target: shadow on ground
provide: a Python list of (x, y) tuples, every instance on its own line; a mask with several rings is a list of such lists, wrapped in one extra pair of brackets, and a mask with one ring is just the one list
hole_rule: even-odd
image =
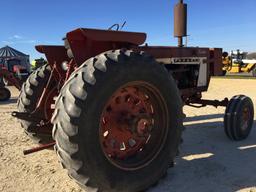
[(0, 102), (0, 106), (1, 105), (13, 104), (17, 103), (17, 99), (19, 98), (12, 98), (7, 101)]
[(205, 115), (190, 117), (185, 117), (187, 118), (183, 121), (186, 123), (187, 122), (191, 122), (203, 120), (206, 120), (218, 118), (223, 118), (224, 116), (224, 114), (208, 114), (210, 115)]
[(242, 190), (249, 191), (244, 189), (256, 187), (256, 168), (255, 164), (256, 154), (256, 140), (255, 121), (252, 132), (248, 139), (240, 142), (235, 142), (228, 139), (224, 133), (223, 122), (218, 119), (218, 120), (211, 122), (199, 122), (197, 121), (209, 119), (222, 118), (224, 114), (213, 114), (209, 115), (193, 117), (189, 117), (184, 121), (190, 123), (183, 135), (184, 141), (181, 147), (181, 152), (178, 158), (177, 158), (175, 167), (169, 170), (166, 178), (160, 182), (158, 186), (150, 190), (152, 192), (185, 192), (189, 191), (202, 192), (233, 192)]

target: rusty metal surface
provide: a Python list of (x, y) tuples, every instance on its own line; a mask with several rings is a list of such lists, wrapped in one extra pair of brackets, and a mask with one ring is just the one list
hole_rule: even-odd
[(182, 37), (187, 36), (187, 4), (179, 3), (175, 6), (174, 11), (174, 36), (177, 37)]
[(165, 46), (142, 46), (140, 47), (134, 47), (133, 50), (138, 51), (144, 51), (149, 54), (156, 58), (163, 58), (182, 57), (205, 57), (209, 58), (209, 48), (190, 47), (175, 47), (169, 46), (171, 47)]
[(83, 36), (93, 41), (110, 42), (128, 43), (131, 44), (136, 45), (140, 45), (144, 43), (146, 39), (146, 35), (145, 33), (131, 32), (117, 31), (107, 30), (91, 29), (85, 28), (81, 28), (76, 30), (80, 30), (83, 35)]
[[(169, 121), (166, 103), (162, 98), (161, 94), (157, 88), (150, 84), (142, 81), (133, 81), (117, 89), (106, 103), (100, 118), (100, 140), (102, 149), (107, 159), (115, 166), (124, 170), (135, 170), (144, 167), (154, 159), (156, 154), (158, 154), (161, 149), (162, 142), (164, 142), (166, 135)], [(157, 127), (161, 127), (161, 129), (157, 129)]]
[(72, 55), (75, 61), (78, 66), (88, 59), (106, 51), (111, 50), (125, 48), (129, 48), (132, 46), (137, 46), (145, 42), (146, 38), (146, 33), (135, 33), (131, 32), (113, 31), (101, 30), (80, 28), (70, 32), (66, 35), (70, 48), (72, 51)]
[(61, 79), (65, 79), (66, 73), (66, 72), (62, 70), (61, 65), (63, 61), (68, 61), (70, 60), (67, 55), (67, 51), (64, 46), (53, 46), (43, 45), (39, 45), (35, 47), (38, 52), (43, 53), (44, 53), (48, 62), (48, 63), (51, 67), (53, 69), (55, 65), (55, 67), (54, 76), (57, 81)]
[(175, 5), (174, 12), (174, 36), (178, 38), (178, 45), (179, 47), (183, 47), (183, 37), (187, 36), (187, 4), (185, 4), (184, 5), (183, 0), (179, 0), (181, 1), (179, 3)]
[[(153, 127), (152, 121), (154, 114), (154, 109), (149, 97), (149, 96), (145, 97), (146, 93), (141, 91), (136, 87), (132, 87), (127, 86), (119, 90), (112, 96), (110, 100), (106, 105), (107, 106), (102, 114), (101, 126), (101, 140), (104, 145), (102, 145), (104, 148), (104, 152), (106, 152), (108, 156), (117, 157), (122, 159), (131, 156), (135, 154), (146, 145), (150, 135), (150, 130), (149, 128)], [(115, 142), (115, 145), (120, 146), (124, 144), (125, 149), (122, 150), (118, 147), (113, 148), (113, 142)], [(131, 144), (126, 146), (129, 142)], [(143, 114), (140, 112), (143, 111)]]
[(222, 58), (222, 49), (220, 48), (212, 48), (214, 49), (210, 49), (210, 58), (209, 56), (210, 70), (211, 76), (218, 76), (223, 74), (222, 67), (223, 67)]
[(57, 142), (52, 142), (47, 144), (41, 145), (39, 146), (31, 149), (25, 150), (23, 152), (24, 155), (26, 155), (41, 151), (46, 149), (53, 148), (56, 143)]

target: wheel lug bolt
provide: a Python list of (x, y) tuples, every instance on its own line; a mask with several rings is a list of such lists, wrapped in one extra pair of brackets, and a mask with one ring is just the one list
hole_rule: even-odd
[(136, 141), (133, 139), (129, 139), (129, 141), (128, 142), (130, 147), (134, 147), (136, 145)]

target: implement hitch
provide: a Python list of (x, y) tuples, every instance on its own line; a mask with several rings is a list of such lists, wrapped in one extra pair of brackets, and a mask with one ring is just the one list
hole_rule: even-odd
[(34, 114), (33, 113), (21, 112), (14, 111), (11, 115), (16, 118), (22, 120), (33, 122), (34, 122), (36, 123), (41, 121), (41, 118)]
[[(33, 122), (36, 128), (35, 129), (36, 132), (40, 134), (51, 135), (51, 132), (49, 131), (51, 126), (50, 122), (44, 122), (46, 121), (41, 119), (39, 115), (36, 115), (36, 113), (17, 112), (16, 112), (12, 112), (12, 116), (21, 120), (23, 120)], [(23, 152), (24, 156), (25, 155), (31, 154), (46, 149), (52, 148), (55, 144), (55, 141), (52, 141), (52, 142), (45, 144), (43, 144), (37, 147), (31, 149), (25, 150)]]
[(21, 120), (28, 121), (32, 122), (32, 123), (35, 128), (35, 130), (38, 134), (51, 135), (52, 125), (49, 121), (43, 119), (38, 115), (37, 114), (39, 113), (32, 113), (22, 112), (18, 112), (14, 111), (13, 113), (12, 111), (12, 116), (16, 118)]
[[(228, 98), (225, 98), (225, 99), (221, 101), (217, 100), (207, 100), (196, 98), (192, 99), (189, 99), (185, 101), (185, 104), (191, 107), (199, 108), (204, 107), (210, 105), (216, 107), (216, 108), (220, 106), (225, 107), (227, 106), (229, 102)], [(198, 104), (200, 105), (197, 105)]]

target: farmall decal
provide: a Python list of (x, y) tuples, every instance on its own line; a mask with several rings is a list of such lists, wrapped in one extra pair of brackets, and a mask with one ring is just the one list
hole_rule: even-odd
[(207, 58), (205, 57), (184, 57), (180, 58), (180, 57), (178, 58), (171, 58), (170, 61), (171, 59), (171, 64), (198, 64), (196, 65), (200, 64), (204, 64), (207, 62), (205, 62)]

